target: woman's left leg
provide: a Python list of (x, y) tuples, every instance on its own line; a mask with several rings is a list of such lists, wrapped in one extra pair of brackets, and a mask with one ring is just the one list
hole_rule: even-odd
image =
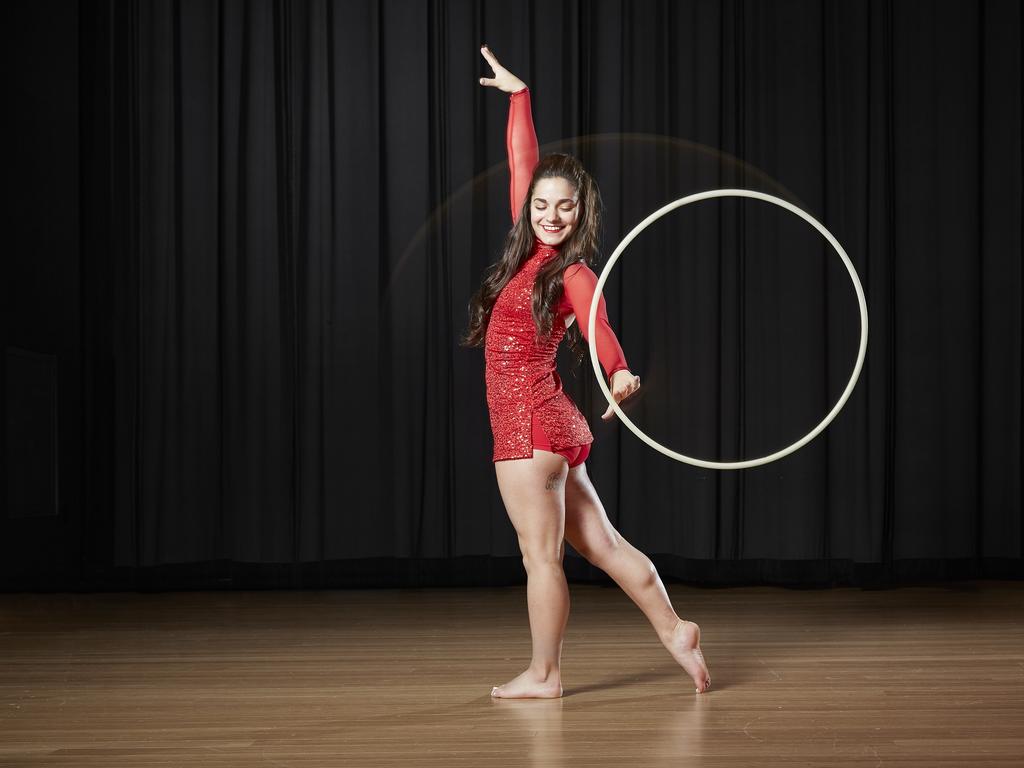
[(699, 645), (700, 627), (693, 622), (683, 620), (676, 614), (657, 570), (649, 558), (630, 544), (611, 524), (596, 491), (587, 475), (585, 462), (569, 468), (565, 488), (565, 539), (586, 559), (609, 574), (646, 615), (662, 642), (676, 660), (691, 675), (698, 693), (708, 690), (711, 680)]

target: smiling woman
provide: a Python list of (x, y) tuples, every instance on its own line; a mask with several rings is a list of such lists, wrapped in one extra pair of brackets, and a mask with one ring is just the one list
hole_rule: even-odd
[[(639, 390), (639, 377), (632, 374), (610, 324), (591, 264), (596, 259), (601, 202), (597, 184), (574, 156), (555, 153), (540, 159), (532, 118), (529, 90), (524, 83), (501, 66), (486, 46), (480, 51), (496, 73), (493, 79), (481, 78), (480, 83), (511, 94), (506, 136), (510, 173), (511, 225), (500, 260), (491, 266), (470, 303), (470, 326), (461, 343), (467, 346), (484, 346), (487, 400), (494, 443), (493, 462), (502, 499), (517, 534), (526, 571), (533, 660), (527, 670), (490, 693), (495, 698), (551, 698), (561, 696), (560, 655), (569, 608), (568, 589), (562, 565), (566, 540), (591, 563), (606, 571), (641, 608), (657, 631), (660, 640), (691, 678), (699, 694), (710, 688), (710, 677), (699, 645), (700, 627), (677, 616), (653, 564), (613, 528), (585, 468), (593, 438), (586, 420), (563, 390), (554, 359), (562, 337), (569, 335), (571, 343), (588, 334), (591, 307), (596, 305), (595, 347), (616, 404)], [(610, 405), (603, 418), (610, 419), (614, 412)]]

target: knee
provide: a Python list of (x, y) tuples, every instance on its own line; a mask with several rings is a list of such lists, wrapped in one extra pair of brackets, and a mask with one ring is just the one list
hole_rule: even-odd
[[(652, 561), (643, 553), (633, 548), (638, 565), (637, 569), (641, 585), (645, 587), (660, 581), (660, 577), (656, 568)], [(639, 576), (641, 569), (642, 565), (642, 576)]]
[(548, 544), (521, 545), (523, 564), (527, 571), (536, 570), (542, 568), (556, 567), (561, 568), (564, 558), (564, 541), (555, 546)]
[(622, 549), (623, 541), (617, 533), (612, 537), (604, 540), (599, 543), (592, 546), (585, 552), (580, 553), (592, 564), (602, 569), (619, 555)]
[(655, 566), (651, 563), (649, 559), (645, 558), (646, 562), (646, 567), (644, 570), (642, 586), (645, 587), (658, 583), (660, 579), (659, 575)]

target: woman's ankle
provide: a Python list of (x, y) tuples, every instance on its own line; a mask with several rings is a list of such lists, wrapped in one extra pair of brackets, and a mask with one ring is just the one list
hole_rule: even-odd
[(541, 682), (546, 682), (560, 679), (560, 670), (558, 665), (554, 665), (550, 663), (537, 663), (531, 662), (529, 669), (534, 676)]

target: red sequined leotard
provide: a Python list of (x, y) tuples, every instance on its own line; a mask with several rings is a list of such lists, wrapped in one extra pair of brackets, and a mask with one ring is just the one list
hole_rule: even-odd
[[(593, 436), (583, 415), (563, 391), (555, 360), (557, 349), (567, 330), (566, 317), (573, 315), (587, 341), (589, 311), (598, 276), (582, 261), (563, 270), (564, 290), (556, 309), (551, 335), (539, 345), (535, 341), (535, 328), (531, 305), (532, 290), (539, 268), (558, 253), (558, 248), (545, 244), (535, 235), (531, 254), (500, 293), (492, 309), (485, 339), (485, 373), (488, 405), (494, 443), (493, 461), (533, 456), (532, 419), (536, 417), (554, 451), (593, 442)], [(519, 216), (539, 154), (532, 118), (529, 89), (525, 88), (511, 94), (506, 140), (511, 176), (510, 195), (513, 224)], [(603, 295), (599, 300), (596, 326), (598, 359), (608, 377), (619, 370), (628, 370), (626, 359), (609, 323)]]

